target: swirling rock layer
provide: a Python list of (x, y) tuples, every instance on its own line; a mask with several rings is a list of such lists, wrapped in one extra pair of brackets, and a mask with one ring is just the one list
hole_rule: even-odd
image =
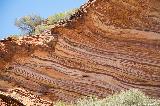
[(51, 35), (43, 35), (21, 38), (17, 40), (10, 39), (1, 41), (0, 64), (1, 71), (0, 76), (1, 81), (0, 85), (1, 89), (9, 89), (15, 87), (22, 87), (33, 92), (35, 95), (39, 95), (40, 97), (50, 101), (61, 100), (69, 102), (74, 101), (80, 97), (84, 96), (93, 95), (97, 96), (101, 98), (119, 91), (134, 88), (140, 89), (150, 96), (160, 98), (160, 0), (91, 0), (79, 9), (79, 11), (71, 17), (71, 21), (66, 22), (62, 25), (56, 27), (51, 30)]

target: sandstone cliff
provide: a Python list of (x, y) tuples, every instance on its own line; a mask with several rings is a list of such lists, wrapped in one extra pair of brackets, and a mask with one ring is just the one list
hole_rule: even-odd
[(45, 34), (22, 37), (15, 39), (10, 38), (0, 41), (0, 81), (0, 89), (23, 88), (30, 91), (35, 95), (37, 95), (41, 98), (50, 101), (62, 100), (68, 102), (73, 101), (82, 96), (93, 95), (102, 98), (119, 91), (134, 88), (140, 89), (150, 96), (158, 98), (160, 97), (160, 0), (91, 0), (81, 7), (77, 13), (72, 16), (70, 20), (61, 23), (52, 29), (50, 34)]

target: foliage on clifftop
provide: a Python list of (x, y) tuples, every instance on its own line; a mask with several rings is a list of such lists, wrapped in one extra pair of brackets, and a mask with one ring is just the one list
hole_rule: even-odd
[(36, 15), (27, 15), (29, 16), (24, 16), (15, 20), (15, 25), (23, 32), (30, 35), (31, 34), (35, 31), (36, 26), (40, 25), (42, 22), (42, 18), (40, 16)]
[(58, 23), (60, 23), (58, 22), (69, 20), (72, 15), (77, 11), (77, 9), (73, 9), (73, 10), (68, 11), (55, 14), (51, 16), (50, 16), (46, 19), (44, 19), (40, 16), (36, 15), (32, 15), (24, 16), (20, 18), (15, 20), (15, 24), (20, 30), (26, 34), (30, 34), (28, 35), (35, 34), (39, 34), (43, 32), (45, 30), (47, 30), (51, 28), (53, 26), (50, 26)]
[(59, 102), (55, 105), (53, 106), (160, 106), (160, 100), (153, 99), (147, 96), (142, 92), (138, 90), (134, 89), (135, 90), (122, 91), (121, 93), (112, 95), (113, 96), (110, 96), (100, 100), (100, 99), (95, 98), (91, 97), (83, 99), (78, 100), (76, 104), (71, 104), (69, 105), (62, 102)]

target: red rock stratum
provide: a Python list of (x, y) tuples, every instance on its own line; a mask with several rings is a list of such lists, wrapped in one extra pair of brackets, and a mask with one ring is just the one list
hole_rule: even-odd
[(52, 101), (60, 100), (69, 102), (77, 99), (82, 96), (93, 95), (102, 98), (119, 91), (134, 88), (140, 89), (140, 90), (153, 97), (160, 98), (160, 0), (91, 0), (81, 7), (77, 13), (72, 16), (70, 20), (59, 25), (51, 29), (51, 34), (45, 34), (22, 37), (16, 39), (10, 38), (0, 41), (0, 81), (0, 89), (7, 90), (15, 88), (22, 88), (30, 91), (35, 95), (45, 100)]

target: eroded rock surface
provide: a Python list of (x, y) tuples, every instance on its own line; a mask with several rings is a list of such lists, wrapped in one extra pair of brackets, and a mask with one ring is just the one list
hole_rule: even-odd
[(150, 96), (158, 98), (160, 97), (160, 0), (91, 0), (81, 7), (77, 13), (71, 17), (71, 20), (53, 28), (50, 35), (29, 36), (24, 38), (12, 39), (4, 40), (0, 42), (0, 67), (1, 71), (0, 76), (0, 89), (8, 89), (20, 87), (33, 92), (41, 98), (50, 101), (62, 100), (68, 102), (74, 101), (80, 97), (90, 95), (94, 95), (102, 98), (119, 91), (134, 88), (140, 89)]

